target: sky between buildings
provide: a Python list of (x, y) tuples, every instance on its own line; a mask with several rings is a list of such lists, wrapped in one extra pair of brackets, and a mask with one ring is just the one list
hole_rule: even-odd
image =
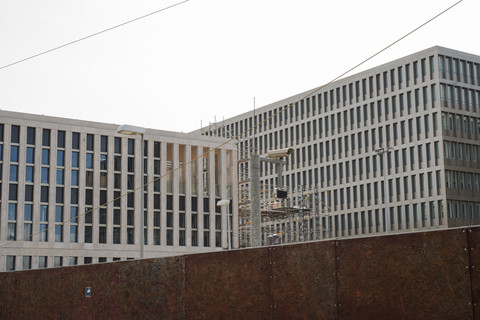
[[(331, 1), (309, 0), (191, 0), (179, 5), (122, 27), (28, 61), (0, 70), (0, 109), (101, 122), (133, 125), (165, 130), (189, 132), (214, 122), (252, 110), (255, 104), (257, 108), (326, 83), (454, 4), (458, 0), (408, 0), (396, 1), (374, 0), (339, 0)], [(125, 0), (0, 0), (0, 67), (144, 15), (182, 1), (156, 0), (129, 1)], [(352, 74), (436, 45), (480, 55), (480, 42), (478, 38), (480, 6), (479, 0), (464, 0), (451, 10), (350, 74)]]

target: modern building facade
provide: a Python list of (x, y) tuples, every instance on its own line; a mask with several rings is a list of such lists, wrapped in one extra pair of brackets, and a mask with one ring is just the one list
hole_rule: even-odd
[[(138, 258), (140, 253), (141, 229), (144, 233), (144, 256), (148, 258), (227, 249), (227, 211), (231, 220), (232, 231), (237, 229), (237, 203), (236, 146), (232, 143), (216, 148), (226, 139), (148, 129), (144, 134), (144, 154), (140, 157), (142, 136), (128, 136), (117, 133), (118, 125), (65, 119), (12, 112), (0, 111), (0, 181), (1, 185), (0, 222), (0, 271), (8, 271), (104, 262)], [(215, 206), (220, 199), (231, 199), (230, 208)], [(142, 188), (144, 199), (144, 227), (141, 228), (141, 207)], [(238, 245), (233, 234), (233, 246)], [(144, 174), (140, 173), (144, 161)]]
[[(389, 232), (402, 232), (426, 229), (439, 229), (480, 223), (480, 56), (440, 47), (434, 47), (294, 96), (203, 128), (203, 133), (211, 136), (235, 137), (238, 143), (240, 158), (248, 159), (251, 152), (267, 157), (269, 151), (284, 148), (293, 148), (295, 152), (286, 158), (283, 181), (290, 194), (292, 216), (282, 215), (280, 219), (264, 219), (263, 240), (273, 235), (286, 242), (366, 235)], [(276, 187), (276, 173), (271, 164), (263, 163), (261, 177), (265, 191)], [(242, 179), (242, 171), (248, 175), (248, 161), (239, 161), (239, 181), (248, 187), (248, 179)], [(300, 228), (308, 228), (308, 233), (299, 233)], [(303, 210), (303, 218), (297, 214)]]

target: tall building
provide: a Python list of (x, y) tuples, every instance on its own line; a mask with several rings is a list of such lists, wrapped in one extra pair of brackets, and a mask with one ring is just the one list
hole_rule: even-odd
[[(0, 271), (31, 269), (112, 261), (138, 258), (141, 250), (141, 229), (144, 233), (144, 256), (148, 258), (190, 253), (221, 250), (227, 247), (227, 212), (234, 231), (237, 227), (237, 207), (236, 146), (232, 143), (216, 148), (226, 139), (148, 129), (143, 136), (128, 136), (117, 133), (118, 125), (65, 119), (12, 112), (0, 111)], [(141, 228), (141, 216), (142, 188), (144, 189), (144, 227)], [(231, 199), (230, 208), (216, 206), (220, 199)], [(144, 155), (140, 157), (142, 148), (144, 138)], [(232, 244), (237, 245), (235, 233)], [(140, 173), (144, 162), (144, 174)]]
[[(328, 85), (305, 92), (209, 126), (201, 129), (205, 135), (235, 137), (239, 146), (240, 218), (240, 246), (249, 246), (249, 225), (251, 218), (251, 194), (243, 193), (242, 189), (248, 190), (251, 172), (248, 160), (252, 152), (267, 158), (268, 151), (292, 147), (293, 153), (285, 159), (283, 183), (289, 193), (287, 206), (274, 197), (264, 197), (262, 205), (264, 243), (268, 240), (288, 242), (428, 229), (439, 229), (480, 223), (480, 56), (436, 46), (342, 79)], [(270, 194), (277, 185), (275, 168), (269, 162), (262, 162), (261, 167), (262, 194)]]

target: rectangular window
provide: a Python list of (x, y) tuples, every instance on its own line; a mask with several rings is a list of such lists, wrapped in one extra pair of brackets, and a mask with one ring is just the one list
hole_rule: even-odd
[(50, 147), (50, 134), (51, 133), (50, 129), (43, 129), (42, 134), (42, 146)]

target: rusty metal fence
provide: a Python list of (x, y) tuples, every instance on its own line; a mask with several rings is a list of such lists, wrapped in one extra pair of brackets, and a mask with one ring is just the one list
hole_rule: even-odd
[(480, 227), (353, 239), (316, 242), (164, 258), (6, 273), (0, 273), (0, 319), (480, 319), (478, 302), (480, 293), (480, 253)]

